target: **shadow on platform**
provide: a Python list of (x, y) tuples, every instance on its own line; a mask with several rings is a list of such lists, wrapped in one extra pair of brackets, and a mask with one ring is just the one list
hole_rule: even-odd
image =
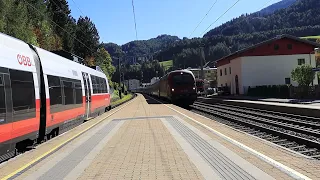
[(160, 99), (147, 95), (143, 94), (143, 95), (146, 100), (148, 104), (173, 104), (169, 102), (162, 99)]

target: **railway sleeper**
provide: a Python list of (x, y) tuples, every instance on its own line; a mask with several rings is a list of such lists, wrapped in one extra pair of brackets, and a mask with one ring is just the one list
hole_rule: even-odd
[(300, 153), (308, 153), (317, 151), (319, 150), (314, 148), (312, 149), (308, 149), (304, 151), (300, 151)]
[(307, 127), (302, 126), (302, 130), (300, 126), (291, 125), (287, 123), (280, 123), (276, 121), (267, 119), (266, 118), (254, 117), (255, 116), (245, 114), (232, 112), (230, 111), (213, 108), (202, 106), (204, 105), (199, 105), (203, 107), (200, 109), (207, 108), (207, 110), (202, 110), (205, 111), (206, 111), (210, 113), (214, 113), (216, 112), (220, 114), (221, 113), (225, 113), (229, 115), (227, 116), (235, 116), (239, 118), (247, 118), (251, 121), (258, 122), (256, 121), (260, 121), (257, 123), (263, 123), (277, 127), (283, 128), (287, 128), (289, 130), (298, 132), (304, 134), (307, 132), (312, 135), (318, 137), (320, 136), (320, 133), (312, 131), (314, 130), (303, 130)]

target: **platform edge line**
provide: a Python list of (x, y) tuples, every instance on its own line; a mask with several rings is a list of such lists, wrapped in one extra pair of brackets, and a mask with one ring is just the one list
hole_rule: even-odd
[(121, 107), (110, 114), (104, 118), (93, 124), (87, 128), (80, 132), (63, 142), (59, 144), (50, 150), (39, 156), (35, 159), (25, 165), (13, 172), (3, 178), (0, 179), (2, 180), (6, 180), (11, 178), (17, 174), (35, 163), (61, 147), (75, 139), (79, 136), (81, 135), (92, 128), (108, 118), (109, 117), (121, 110), (133, 102), (134, 101), (130, 101), (122, 107)]
[(184, 116), (203, 127), (209, 130), (215, 134), (219, 136), (233, 144), (248, 152), (249, 152), (255, 156), (271, 165), (278, 168), (279, 169), (283, 172), (294, 178), (299, 179), (311, 180), (310, 178), (287, 166), (263, 154), (239, 142), (225, 135), (198, 121), (171, 107), (161, 102), (154, 98), (149, 96), (149, 97), (158, 102), (162, 104), (172, 110)]

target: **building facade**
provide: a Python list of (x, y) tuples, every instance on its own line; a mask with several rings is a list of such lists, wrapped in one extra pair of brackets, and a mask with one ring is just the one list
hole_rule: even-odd
[(134, 90), (139, 88), (140, 86), (140, 81), (136, 79), (128, 79), (130, 80), (125, 80), (124, 82), (125, 86), (129, 89), (127, 90)]
[[(249, 86), (252, 87), (264, 85), (278, 85), (291, 84), (296, 87), (298, 83), (292, 80), (291, 75), (292, 70), (298, 66), (304, 64), (309, 64), (313, 67), (316, 67), (316, 63), (314, 49), (318, 47), (319, 44), (304, 40), (291, 36), (283, 35), (242, 50), (221, 59), (217, 61), (218, 85), (219, 87), (226, 86), (230, 89), (231, 94), (246, 94)], [(319, 83), (316, 77), (313, 82), (314, 86)]]
[[(205, 67), (207, 68), (203, 68), (204, 74), (204, 79), (209, 82), (212, 82), (213, 85), (211, 86), (216, 86), (217, 78), (217, 68), (213, 68)], [(190, 68), (187, 70), (190, 70), (194, 75), (196, 79), (201, 79), (201, 69), (199, 68)]]

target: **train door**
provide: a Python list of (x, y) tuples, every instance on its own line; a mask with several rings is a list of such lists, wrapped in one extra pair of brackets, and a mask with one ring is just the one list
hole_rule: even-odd
[[(11, 136), (12, 128), (13, 128), (11, 124), (10, 125), (8, 124), (12, 122), (12, 112), (11, 89), (10, 80), (8, 72), (8, 69), (2, 68), (0, 66), (0, 126), (3, 125), (7, 124), (10, 126), (3, 126), (4, 130), (4, 132), (0, 132), (0, 136), (4, 137), (5, 136)], [(6, 158), (7, 157), (3, 157), (4, 159), (1, 158), (1, 155), (7, 154), (9, 152), (13, 152), (15, 148), (15, 145), (10, 143), (11, 142), (3, 142), (5, 143), (0, 143), (0, 162)], [(8, 138), (11, 139), (11, 137)]]
[(91, 85), (89, 79), (88, 73), (82, 72), (83, 79), (84, 83), (85, 93), (85, 108), (86, 118), (88, 119), (90, 117), (91, 99)]
[(44, 138), (46, 134), (46, 114), (47, 112), (46, 107), (47, 109), (46, 101), (47, 97), (46, 96), (46, 89), (44, 79), (44, 75), (40, 58), (37, 51), (33, 46), (29, 44), (29, 46), (33, 53), (33, 57), (36, 69), (37, 75), (37, 80), (38, 84), (34, 86), (38, 86), (39, 90), (40, 108), (40, 123), (39, 128), (38, 141), (40, 142), (45, 139)]

